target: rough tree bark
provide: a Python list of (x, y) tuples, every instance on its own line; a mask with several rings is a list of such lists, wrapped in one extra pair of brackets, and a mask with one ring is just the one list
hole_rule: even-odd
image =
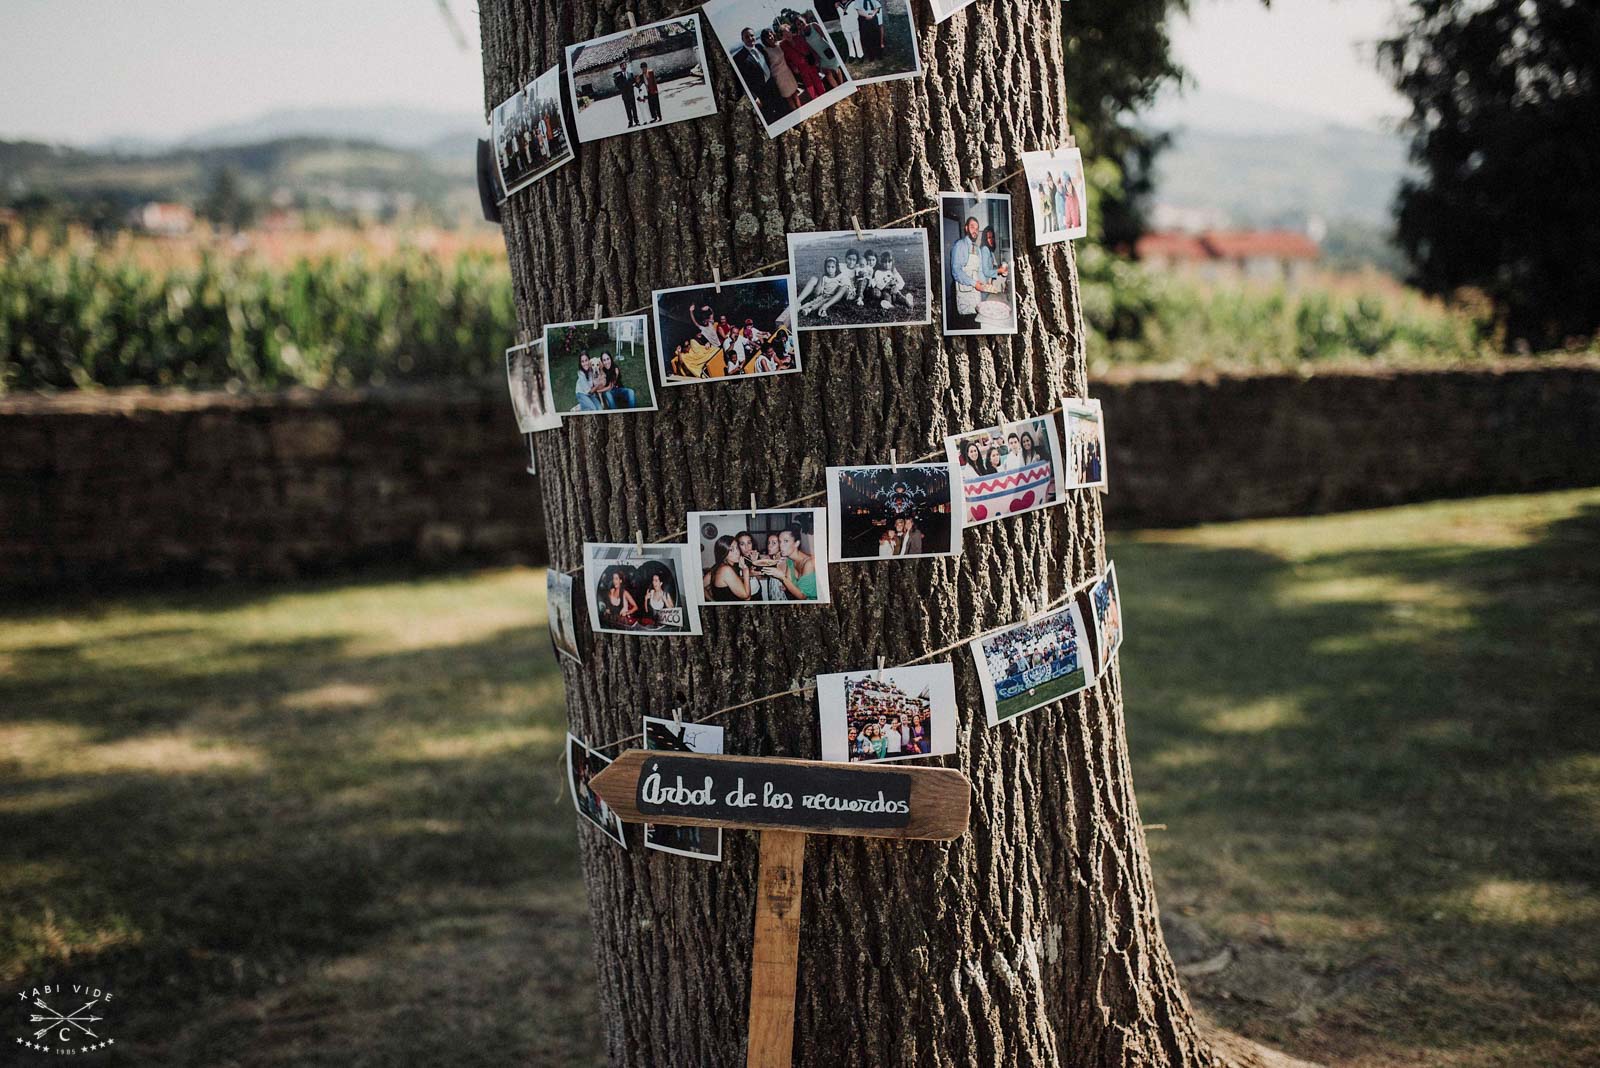
[[(989, 730), (967, 651), (953, 653), (964, 716), (956, 759), (975, 785), (971, 832), (949, 845), (812, 837), (807, 850), (795, 1063), (811, 1066), (1207, 1065), (1226, 1060), (1192, 1017), (1162, 938), (1129, 766), (1117, 669), (1095, 690)], [(652, 289), (709, 281), (714, 265), (728, 278), (786, 256), (786, 232), (878, 224), (936, 204), (937, 192), (992, 184), (1019, 167), (1019, 152), (1058, 144), (1068, 131), (1060, 39), (1063, 6), (1054, 0), (984, 0), (935, 28), (922, 0), (914, 0), (925, 75), (870, 87), (776, 140), (767, 139), (704, 21), (719, 115), (578, 147), (578, 160), (509, 199), (503, 225), (523, 327), (647, 306)], [(786, 500), (822, 489), (825, 465), (930, 454), (947, 434), (1087, 394), (1081, 309), (1071, 246), (1033, 247), (1027, 199), (1012, 179), (1021, 329), (1014, 337), (944, 339), (936, 326), (804, 334), (804, 374), (761, 381), (658, 388), (659, 412), (575, 420), (535, 440), (553, 564), (578, 567), (583, 542), (650, 539), (683, 529), (685, 512)], [(637, 732), (641, 714), (667, 715), (680, 701), (706, 709), (784, 688), (797, 677), (907, 659), (1024, 615), (1105, 568), (1100, 499), (1079, 490), (1063, 506), (967, 531), (959, 558), (832, 566), (832, 606), (703, 611), (703, 638), (595, 637), (582, 667), (564, 667), (572, 730), (596, 743)], [(727, 833), (721, 865), (645, 851), (634, 827), (626, 853), (585, 825), (581, 833), (606, 1040), (615, 1065), (742, 1065), (757, 836)], [(481, 9), (487, 107), (561, 59), (563, 45), (620, 28), (629, 9), (641, 24), (681, 10), (677, 5), (620, 6), (585, 0), (486, 0)], [(726, 719), (728, 753), (818, 757), (815, 702), (788, 698)], [(921, 217), (940, 262), (938, 216)]]

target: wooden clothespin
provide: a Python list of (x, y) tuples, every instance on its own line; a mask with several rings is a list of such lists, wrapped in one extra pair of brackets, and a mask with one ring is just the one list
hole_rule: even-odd
[(643, 555), (644, 548), (644, 544), (642, 536), (642, 530), (636, 529), (636, 551), (639, 555)]
[(1064, 145), (1068, 149), (1073, 149), (1077, 148), (1077, 144), (1075, 136), (1069, 135), (1065, 139)]
[(631, 11), (624, 12), (622, 18), (626, 25), (631, 29), (636, 27), (635, 17)]
[(757, 510), (756, 499), (756, 495), (753, 491), (750, 496), (749, 511), (749, 517), (753, 520)]
[(672, 710), (672, 718), (675, 726), (681, 730), (683, 725), (682, 712), (682, 705), (675, 705)]
[(523, 346), (527, 346), (532, 344), (534, 339), (532, 331), (519, 327), (515, 335), (518, 345)]
[(898, 467), (897, 450), (890, 448), (890, 462), (891, 470), (897, 473)]
[(713, 274), (715, 291), (720, 294), (722, 290), (722, 281), (719, 267), (713, 267)]
[(881, 682), (885, 668), (886, 657), (880, 654), (877, 658), (877, 673), (876, 677), (877, 681)]
[(601, 317), (602, 305), (598, 303), (594, 304), (593, 326), (597, 327)]
[(866, 236), (860, 224), (858, 216), (852, 215), (851, 220), (858, 241), (864, 241)]

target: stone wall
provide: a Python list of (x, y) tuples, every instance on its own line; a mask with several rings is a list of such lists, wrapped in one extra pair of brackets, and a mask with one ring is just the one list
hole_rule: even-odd
[[(312, 574), (376, 562), (407, 566), (543, 560), (541, 509), (501, 384), (250, 396), (132, 391), (0, 399), (0, 587), (11, 589)], [(1370, 507), (1434, 498), (1600, 484), (1600, 360), (1514, 362), (1468, 370), (1339, 372), (1163, 378), (1120, 372), (1096, 378), (1093, 394), (1104, 400), (1109, 437), (1109, 519), (1120, 525), (1164, 525)]]

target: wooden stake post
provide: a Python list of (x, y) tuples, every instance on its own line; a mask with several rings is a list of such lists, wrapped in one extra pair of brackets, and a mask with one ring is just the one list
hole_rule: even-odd
[(755, 830), (761, 832), (748, 1031), (747, 1068), (787, 1068), (791, 1065), (805, 842), (807, 834), (856, 835), (905, 839), (950, 840), (964, 833), (969, 821), (971, 785), (962, 772), (940, 767), (862, 766), (790, 759), (702, 755), (629, 749), (592, 780), (590, 786), (624, 821)]

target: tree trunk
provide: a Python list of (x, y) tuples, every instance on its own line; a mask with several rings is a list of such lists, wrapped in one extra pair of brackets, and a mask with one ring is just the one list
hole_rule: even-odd
[[(1194, 1065), (1220, 1061), (1192, 1018), (1162, 937), (1129, 765), (1117, 668), (1095, 689), (988, 730), (969, 653), (953, 652), (963, 715), (955, 758), (974, 786), (971, 831), (949, 845), (812, 837), (806, 852), (795, 1062), (807, 1066)], [(777, 139), (769, 141), (703, 19), (718, 115), (578, 147), (578, 160), (508, 199), (503, 224), (522, 326), (646, 307), (653, 289), (710, 281), (713, 265), (729, 278), (786, 256), (786, 232), (871, 226), (935, 205), (937, 192), (991, 185), (1019, 167), (1020, 152), (1057, 145), (1067, 134), (1059, 2), (983, 0), (938, 27), (917, 0), (923, 76), (871, 86)], [(805, 333), (802, 375), (657, 389), (660, 411), (573, 420), (535, 439), (553, 565), (576, 569), (584, 541), (652, 540), (684, 528), (686, 511), (779, 502), (821, 490), (825, 465), (916, 457), (941, 449), (945, 435), (1024, 413), (1041, 413), (1087, 391), (1082, 317), (1071, 246), (1034, 247), (1024, 186), (1015, 178), (1000, 189), (1013, 194), (1020, 329), (1014, 337), (941, 338), (938, 326)], [(582, 667), (564, 667), (571, 729), (596, 744), (638, 732), (641, 714), (669, 715), (674, 704), (705, 710), (788, 687), (796, 677), (903, 661), (1024, 616), (1105, 569), (1100, 497), (1071, 490), (1065, 505), (967, 530), (959, 558), (832, 565), (833, 604), (757, 610), (705, 609), (702, 638), (595, 636)], [(758, 837), (729, 831), (720, 865), (646, 851), (633, 827), (626, 852), (584, 824), (579, 833), (593, 921), (601, 1016), (615, 1065), (742, 1065)], [(582, 0), (486, 0), (481, 15), (489, 107), (561, 59), (564, 45), (621, 28), (623, 11)], [(791, 698), (725, 718), (727, 753), (818, 757), (815, 700)], [(927, 214), (936, 266), (941, 258), (937, 214)], [(671, 10), (633, 9), (641, 25)]]

